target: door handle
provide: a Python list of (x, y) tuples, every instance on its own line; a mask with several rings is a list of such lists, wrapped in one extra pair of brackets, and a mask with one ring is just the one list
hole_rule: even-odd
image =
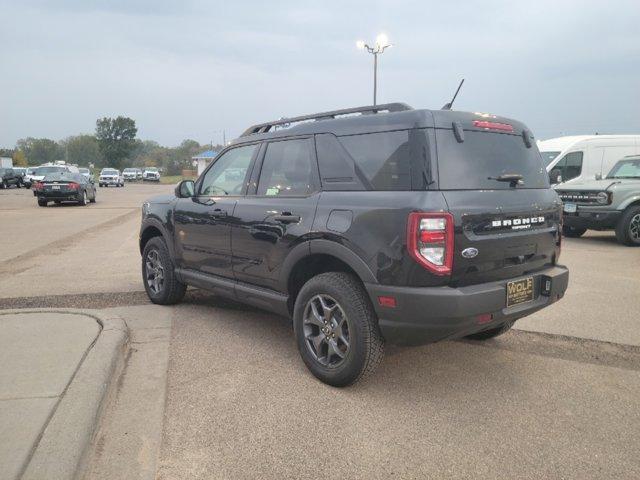
[(227, 216), (227, 211), (219, 208), (217, 208), (209, 212), (209, 215), (214, 218), (225, 217)]
[(298, 215), (293, 215), (289, 212), (283, 212), (279, 215), (273, 216), (273, 220), (280, 223), (286, 224), (295, 223), (299, 223), (301, 219), (302, 218)]

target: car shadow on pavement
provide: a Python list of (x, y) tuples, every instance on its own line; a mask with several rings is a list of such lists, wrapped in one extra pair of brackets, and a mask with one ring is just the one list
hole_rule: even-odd
[[(513, 383), (517, 383), (518, 368), (513, 369), (512, 353), (474, 343), (449, 341), (416, 347), (386, 345), (385, 358), (376, 372), (371, 377), (350, 388), (360, 390), (384, 390), (386, 395), (406, 394), (407, 390), (412, 390), (417, 394), (434, 393), (446, 397), (453, 391), (493, 388), (490, 381), (498, 370), (500, 382), (505, 382), (514, 374)], [(249, 363), (270, 357), (267, 361), (280, 372), (287, 372), (286, 378), (299, 377), (322, 388), (330, 388), (317, 381), (306, 369), (298, 353), (291, 320), (237, 302), (212, 295), (200, 290), (192, 290), (179, 310), (186, 308), (192, 313), (185, 316), (177, 314), (173, 322), (193, 322), (195, 316), (201, 321), (197, 342), (213, 343), (204, 349), (208, 351), (219, 349), (218, 340), (226, 338), (236, 343), (234, 349), (237, 353), (243, 350)], [(186, 330), (176, 329), (176, 335), (181, 335), (195, 326), (184, 323)]]

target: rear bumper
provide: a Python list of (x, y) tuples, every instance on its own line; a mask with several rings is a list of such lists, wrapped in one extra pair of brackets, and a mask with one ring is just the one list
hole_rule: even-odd
[(563, 213), (563, 221), (565, 225), (578, 229), (584, 228), (589, 229), (609, 229), (614, 228), (621, 216), (622, 212), (617, 210), (591, 210), (578, 207), (579, 210), (575, 213)]
[(82, 198), (82, 193), (75, 192), (71, 193), (67, 192), (47, 192), (45, 193), (41, 192), (37, 192), (38, 200), (55, 201), (70, 201), (79, 202)]
[[(531, 275), (534, 279), (534, 301), (506, 308), (506, 282), (512, 279), (457, 288), (445, 287), (398, 287), (375, 284), (364, 284), (377, 313), (382, 334), (389, 343), (408, 345), (418, 345), (446, 339), (460, 338), (480, 331), (495, 328), (505, 323), (514, 321), (537, 311), (562, 298), (567, 288), (569, 275), (568, 269), (563, 266), (554, 266)], [(379, 306), (378, 296), (393, 296), (396, 300), (396, 308)], [(551, 279), (551, 289), (548, 295), (541, 295), (542, 280)], [(479, 323), (478, 315), (492, 314), (491, 320), (485, 323)]]

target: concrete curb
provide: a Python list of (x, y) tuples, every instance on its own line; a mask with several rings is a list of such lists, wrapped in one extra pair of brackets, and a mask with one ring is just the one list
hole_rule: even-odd
[(95, 341), (86, 354), (66, 389), (31, 456), (21, 479), (36, 480), (52, 479), (67, 480), (82, 478), (85, 468), (90, 445), (98, 428), (100, 417), (108, 398), (108, 394), (118, 371), (123, 365), (129, 337), (128, 328), (124, 320), (118, 317), (105, 315), (93, 310), (63, 309), (30, 309), (26, 310), (3, 310), (0, 314), (41, 313), (54, 313), (77, 314), (92, 318), (100, 324), (102, 328)]

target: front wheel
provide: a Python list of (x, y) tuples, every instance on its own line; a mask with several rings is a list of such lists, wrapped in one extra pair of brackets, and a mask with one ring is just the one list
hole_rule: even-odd
[(353, 275), (341, 272), (330, 272), (315, 276), (304, 285), (296, 299), (293, 318), (295, 334), (298, 348), (304, 362), (313, 375), (325, 383), (337, 387), (348, 386), (373, 373), (383, 358), (384, 352), (384, 341), (380, 332), (372, 305), (361, 283)]
[(640, 206), (634, 206), (626, 208), (615, 229), (616, 238), (621, 244), (629, 246), (640, 246)]
[(586, 228), (578, 228), (565, 225), (562, 228), (562, 230), (563, 236), (573, 238), (577, 238), (582, 236), (587, 230)]
[(174, 265), (167, 247), (164, 241), (161, 237), (155, 237), (147, 242), (143, 251), (142, 258), (142, 273), (144, 286), (150, 300), (154, 303), (162, 305), (169, 305), (179, 303), (185, 295), (186, 289), (186, 285), (178, 281), (174, 269)]

